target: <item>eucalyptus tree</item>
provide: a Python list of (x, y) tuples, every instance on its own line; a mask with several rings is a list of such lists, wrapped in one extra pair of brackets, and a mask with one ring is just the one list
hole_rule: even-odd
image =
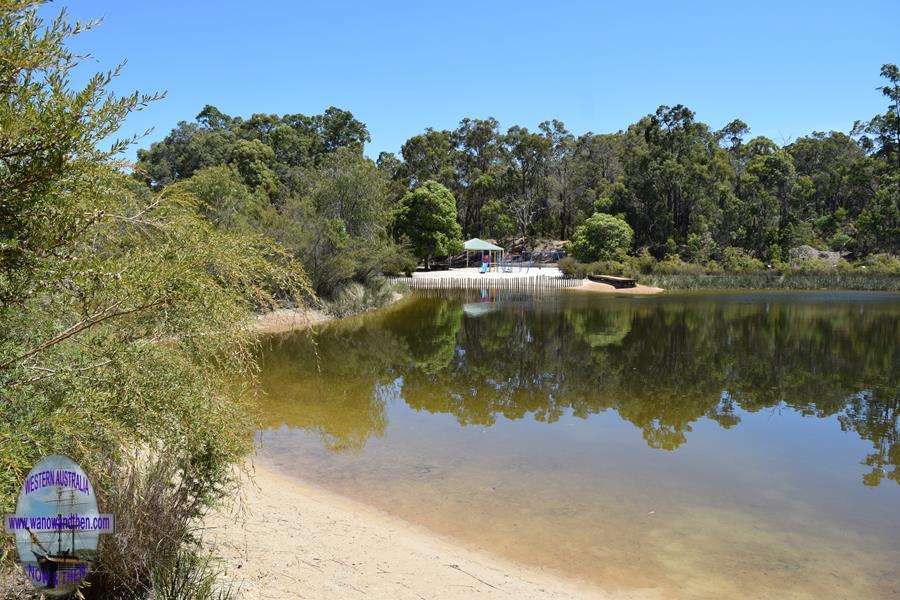
[(467, 118), (461, 120), (459, 126), (451, 133), (454, 145), (453, 159), (456, 165), (456, 183), (459, 218), (465, 233), (478, 236), (482, 235), (484, 226), (482, 215), (482, 210), (486, 202), (499, 197), (499, 182), (502, 175), (502, 150), (498, 122), (494, 118), (480, 119)]
[(557, 222), (550, 225), (558, 225), (557, 233), (560, 239), (567, 239), (573, 227), (576, 196), (576, 162), (574, 157), (576, 141), (574, 136), (567, 130), (562, 122), (554, 119), (540, 124), (539, 128), (548, 139), (549, 143), (548, 172), (548, 202), (552, 218)]
[(628, 203), (624, 208), (629, 221), (637, 234), (637, 244), (649, 246), (659, 254), (663, 253), (669, 239), (679, 244), (684, 243), (690, 233), (699, 231), (710, 226), (719, 192), (716, 184), (730, 176), (731, 171), (714, 136), (706, 125), (695, 121), (694, 113), (686, 107), (678, 105), (673, 107), (660, 106), (657, 111), (629, 129), (624, 158), (625, 165), (623, 182), (628, 190)]
[(513, 126), (507, 132), (503, 139), (506, 163), (506, 198), (517, 227), (518, 233), (523, 239), (526, 245), (534, 223), (548, 208), (548, 192), (547, 177), (550, 159), (551, 141), (548, 137), (539, 133), (530, 132), (526, 127)]
[(899, 173), (900, 171), (900, 70), (896, 64), (884, 64), (881, 68), (881, 76), (888, 81), (879, 89), (889, 102), (886, 112), (864, 122), (857, 121), (854, 126), (854, 133), (858, 135), (863, 147), (883, 160)]
[(436, 181), (450, 188), (456, 188), (455, 167), (453, 157), (453, 138), (451, 132), (444, 130), (436, 130), (429, 128), (424, 133), (412, 137), (405, 142), (401, 148), (401, 153), (404, 163), (404, 176), (409, 187), (414, 188), (429, 180)]

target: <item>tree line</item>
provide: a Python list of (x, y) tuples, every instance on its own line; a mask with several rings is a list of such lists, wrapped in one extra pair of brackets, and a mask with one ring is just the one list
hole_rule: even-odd
[[(516, 124), (503, 132), (497, 119), (464, 118), (454, 130), (427, 129), (405, 141), (398, 155), (382, 152), (374, 162), (362, 154), (370, 132), (350, 112), (332, 107), (320, 115), (254, 115), (247, 119), (229, 116), (207, 105), (192, 123), (182, 122), (163, 140), (139, 152), (136, 173), (156, 189), (187, 180), (218, 222), (238, 221), (268, 230), (307, 264), (316, 288), (326, 293), (350, 278), (408, 263), (410, 251), (422, 261), (458, 252), (460, 238), (476, 236), (531, 245), (538, 239), (570, 240), (582, 224), (605, 223), (598, 236), (614, 235), (628, 244), (620, 252), (646, 250), (658, 260), (671, 256), (698, 263), (721, 258), (725, 249), (737, 249), (762, 261), (785, 261), (790, 248), (807, 245), (860, 257), (876, 253), (898, 253), (900, 187), (900, 74), (896, 65), (886, 64), (880, 69), (885, 83), (880, 89), (888, 101), (885, 113), (857, 122), (850, 132), (814, 132), (782, 146), (763, 136), (752, 136), (749, 125), (737, 118), (718, 131), (697, 119), (695, 113), (683, 105), (663, 106), (620, 132), (574, 135), (559, 119), (542, 122), (534, 132)], [(598, 213), (624, 221), (631, 233), (604, 217), (590, 219)]]

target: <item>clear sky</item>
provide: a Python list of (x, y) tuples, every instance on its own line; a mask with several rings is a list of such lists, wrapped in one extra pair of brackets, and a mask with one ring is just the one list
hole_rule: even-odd
[(817, 130), (848, 130), (855, 119), (869, 118), (887, 105), (876, 88), (882, 63), (900, 61), (900, 1), (862, 1), (648, 2), (622, 0), (611, 2), (390, 1), (186, 0), (177, 1), (65, 0), (49, 5), (48, 13), (64, 6), (77, 18), (103, 17), (103, 25), (78, 39), (76, 49), (93, 53), (92, 69), (105, 69), (126, 58), (129, 62), (115, 90), (167, 91), (168, 97), (130, 119), (125, 134), (155, 128), (145, 143), (162, 138), (179, 120), (192, 120), (205, 104), (213, 104), (228, 114), (247, 116), (255, 112), (316, 114), (333, 105), (351, 111), (370, 128), (372, 142), (365, 152), (374, 157), (382, 150), (397, 152), (405, 139), (429, 127), (452, 128), (464, 117), (496, 117), (504, 128), (516, 123), (533, 129), (541, 121), (558, 117), (575, 133), (619, 131), (662, 104), (686, 104), (715, 129), (738, 116), (750, 125), (752, 133), (766, 135), (780, 143)]

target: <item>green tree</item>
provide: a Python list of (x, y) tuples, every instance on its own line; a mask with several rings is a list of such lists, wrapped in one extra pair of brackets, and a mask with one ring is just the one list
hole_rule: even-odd
[(532, 227), (535, 222), (548, 207), (547, 172), (552, 142), (546, 135), (530, 132), (526, 127), (512, 126), (503, 138), (507, 167), (506, 177), (507, 183), (505, 187), (510, 211), (514, 217), (519, 234), (527, 244), (528, 237), (532, 232)]
[(667, 240), (671, 237), (678, 244), (685, 243), (690, 232), (698, 233), (714, 219), (716, 201), (721, 197), (720, 183), (728, 183), (733, 171), (707, 126), (696, 121), (694, 113), (686, 107), (679, 105), (673, 107), (660, 106), (655, 114), (643, 119), (629, 130), (626, 148), (624, 184), (630, 192), (628, 205), (612, 209), (622, 210), (637, 233), (637, 244), (649, 246), (656, 254), (664, 254)]
[(623, 219), (604, 213), (596, 213), (576, 228), (570, 243), (572, 253), (580, 260), (586, 262), (621, 259), (630, 248), (634, 237), (634, 233), (630, 226)]
[(506, 239), (515, 232), (515, 223), (509, 214), (507, 206), (500, 200), (494, 199), (485, 203), (481, 211), (483, 224), (483, 232), (488, 236), (498, 240)]
[(863, 210), (858, 219), (858, 248), (862, 253), (885, 252), (896, 254), (900, 253), (900, 177), (893, 177), (888, 179), (876, 192), (873, 199)]
[(268, 197), (274, 197), (278, 190), (278, 180), (269, 165), (274, 162), (275, 154), (273, 149), (258, 140), (239, 140), (231, 147), (228, 161), (240, 175), (245, 184), (252, 188), (262, 190)]
[(772, 152), (756, 154), (748, 160), (745, 168), (739, 179), (738, 196), (740, 200), (738, 220), (740, 224), (736, 237), (744, 248), (759, 256), (765, 256), (771, 246), (780, 244), (785, 237), (792, 218), (793, 210), (792, 194), (795, 177), (793, 162), (789, 154), (779, 149)]
[(456, 205), (453, 195), (446, 187), (434, 181), (427, 181), (404, 196), (397, 217), (396, 232), (410, 241), (412, 250), (416, 257), (424, 261), (426, 268), (430, 268), (432, 259), (436, 257), (445, 257), (462, 251), (462, 230), (457, 220)]
[(282, 206), (274, 225), (263, 232), (273, 236), (277, 241), (296, 255), (304, 265), (316, 292), (324, 297), (331, 297), (352, 280), (363, 282), (382, 271), (384, 265), (399, 252), (390, 236), (388, 228), (394, 213), (391, 183), (384, 172), (372, 161), (349, 148), (339, 148), (322, 159), (321, 163), (303, 170), (297, 194), (288, 198)]
[(408, 185), (412, 187), (417, 187), (429, 180), (436, 181), (448, 187), (453, 188), (456, 182), (453, 162), (453, 142), (451, 133), (447, 131), (440, 131), (429, 128), (422, 134), (414, 136), (405, 142), (400, 150), (405, 164), (403, 172)]
[(854, 133), (858, 134), (863, 148), (874, 153), (900, 173), (900, 70), (896, 64), (884, 64), (881, 69), (881, 76), (888, 81), (880, 90), (889, 99), (888, 111), (881, 115), (877, 115), (867, 122), (857, 122), (854, 126)]
[(217, 166), (202, 169), (195, 172), (190, 178), (172, 185), (169, 189), (186, 193), (194, 197), (201, 215), (221, 229), (260, 233), (270, 228), (277, 214), (265, 193), (260, 189), (254, 190), (247, 186), (234, 168), (226, 166)]
[(458, 208), (458, 217), (465, 233), (479, 236), (483, 235), (485, 223), (483, 219), (482, 210), (489, 198), (498, 197), (500, 178), (502, 174), (499, 124), (494, 118), (482, 119), (464, 118), (452, 133), (452, 139), (455, 145), (454, 157)]
[[(0, 512), (12, 512), (22, 479), (33, 463), (47, 454), (66, 453), (84, 466), (103, 495), (100, 502), (117, 514), (117, 536), (104, 542), (85, 597), (158, 597), (154, 575), (197, 549), (191, 534), (204, 510), (226, 493), (235, 462), (251, 447), (248, 386), (235, 385), (236, 376), (252, 372), (252, 340), (246, 328), (253, 309), (274, 305), (273, 289), (286, 294), (305, 288), (302, 269), (275, 246), (258, 237), (223, 230), (197, 215), (197, 200), (183, 190), (153, 191), (118, 172), (116, 157), (129, 140), (101, 149), (128, 114), (153, 100), (155, 96), (111, 94), (107, 88), (118, 71), (94, 76), (76, 90), (70, 84), (81, 59), (67, 47), (70, 38), (91, 26), (67, 22), (63, 14), (46, 24), (39, 14), (40, 1), (0, 3), (0, 174)], [(160, 503), (144, 495), (145, 485), (158, 485)], [(0, 556), (10, 557), (11, 540), (3, 538)]]

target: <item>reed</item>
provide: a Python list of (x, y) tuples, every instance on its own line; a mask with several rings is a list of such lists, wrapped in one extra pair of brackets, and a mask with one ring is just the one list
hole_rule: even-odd
[(800, 290), (849, 290), (872, 291), (900, 291), (900, 276), (887, 274), (833, 271), (826, 273), (803, 273), (799, 272), (777, 273), (755, 273), (714, 275), (700, 274), (651, 274), (638, 276), (640, 283), (670, 290), (733, 289), (777, 289)]

